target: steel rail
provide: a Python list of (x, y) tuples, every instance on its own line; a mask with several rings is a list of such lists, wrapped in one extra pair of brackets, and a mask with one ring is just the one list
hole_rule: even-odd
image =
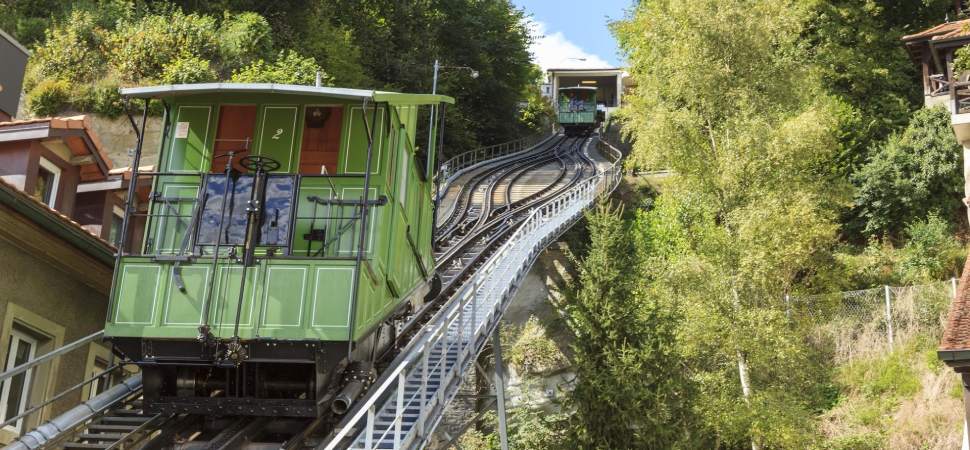
[(514, 232), (476, 272), (421, 331), (408, 347), (382, 375), (366, 399), (341, 422), (331, 439), (317, 448), (406, 448), (421, 444), (440, 419), (440, 413), (454, 395), (460, 376), (484, 344), (484, 338), (493, 330), (521, 280), (545, 245), (568, 228), (596, 198), (613, 191), (620, 180), (618, 166), (615, 162), (605, 171), (596, 170), (593, 175), (578, 182), (534, 208)]

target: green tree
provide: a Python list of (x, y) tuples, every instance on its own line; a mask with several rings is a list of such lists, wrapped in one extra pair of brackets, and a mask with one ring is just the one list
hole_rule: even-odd
[(576, 411), (571, 418), (574, 426), (569, 429), (572, 444), (580, 448), (690, 448), (694, 445), (690, 409), (691, 385), (684, 370), (676, 339), (679, 317), (673, 305), (664, 301), (662, 294), (639, 283), (636, 252), (620, 210), (601, 205), (587, 216), (590, 240), (585, 258), (576, 262), (579, 272), (577, 286), (567, 292), (567, 322), (576, 336), (573, 359), (577, 380), (568, 405)]
[(847, 103), (848, 108), (841, 110), (840, 137), (843, 145), (837, 170), (844, 174), (852, 173), (866, 163), (870, 149), (907, 124), (911, 112), (922, 106), (921, 80), (917, 65), (913, 64), (900, 41), (901, 37), (942, 22), (953, 2), (948, 0), (897, 1), (892, 0), (811, 0), (807, 27), (804, 32), (805, 44), (813, 58), (825, 89)]
[(937, 107), (915, 111), (907, 128), (900, 134), (893, 135), (875, 151), (871, 159), (851, 178), (857, 187), (854, 204), (858, 215), (865, 224), (864, 232), (871, 236), (887, 235), (898, 237), (906, 225), (935, 211), (946, 217), (953, 217), (961, 206), (962, 177), (961, 170), (961, 147), (957, 142), (950, 125), (950, 114), (944, 107)]
[(644, 0), (615, 29), (637, 85), (626, 106), (627, 129), (636, 138), (630, 162), (647, 167), (669, 167), (675, 173), (662, 195), (673, 217), (665, 219), (687, 248), (654, 275), (658, 288), (682, 302), (683, 325), (679, 333), (699, 391), (695, 404), (704, 426), (724, 445), (739, 446), (748, 440), (753, 447), (796, 448), (807, 446), (815, 437), (812, 411), (817, 407), (811, 357), (798, 332), (786, 326), (782, 299), (786, 293), (806, 288), (835, 239), (834, 209), (846, 203), (846, 187), (831, 177), (827, 170), (838, 150), (836, 114), (840, 105), (826, 93), (801, 42), (805, 24), (812, 13), (803, 2), (758, 0), (701, 0), (688, 3)]

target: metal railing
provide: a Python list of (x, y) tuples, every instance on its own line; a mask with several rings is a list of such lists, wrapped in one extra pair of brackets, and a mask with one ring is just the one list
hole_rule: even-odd
[(497, 158), (514, 154), (531, 148), (540, 142), (552, 136), (552, 134), (542, 133), (514, 140), (471, 150), (455, 156), (442, 163), (439, 170), (438, 179), (442, 185), (440, 189), (441, 193), (447, 191), (447, 187), (455, 177), (481, 163)]
[(387, 369), (366, 397), (343, 424), (333, 439), (319, 447), (330, 450), (347, 445), (346, 439), (351, 439), (350, 448), (359, 449), (392, 448), (396, 449), (420, 446), (437, 424), (445, 407), (457, 391), (463, 374), (473, 363), (535, 260), (547, 244), (569, 228), (596, 199), (613, 191), (622, 177), (619, 163), (614, 162), (608, 169), (601, 171), (534, 209), (513, 234), (463, 286), (402, 353), (398, 360)]
[[(0, 373), (0, 383), (11, 382), (12, 377), (21, 376), (26, 376), (25, 373), (35, 370), (38, 366), (47, 363), (51, 363), (55, 360), (78, 349), (87, 349), (89, 344), (95, 342), (103, 337), (104, 332), (101, 330), (62, 346), (10, 369)], [(78, 383), (53, 395), (47, 397), (39, 402), (25, 407), (23, 411), (6, 419), (0, 426), (4, 427), (16, 424), (43, 410), (50, 405), (85, 387), (94, 383), (99, 380), (110, 380), (111, 375), (123, 366), (121, 364), (111, 362), (109, 367), (88, 378), (84, 378)], [(29, 386), (24, 386), (24, 389), (29, 389)]]

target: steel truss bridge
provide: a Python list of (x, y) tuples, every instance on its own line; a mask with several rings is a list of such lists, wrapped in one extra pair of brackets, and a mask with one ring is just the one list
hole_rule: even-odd
[[(439, 207), (435, 243), (437, 271), (442, 281), (442, 293), (414, 315), (400, 331), (394, 349), (379, 360), (380, 375), (339, 422), (298, 418), (236, 417), (148, 414), (141, 407), (141, 376), (136, 374), (24, 434), (4, 449), (249, 449), (408, 449), (425, 447), (466, 375), (472, 371), (477, 357), (491, 340), (495, 353), (496, 402), (499, 410), (500, 434), (505, 448), (503, 373), (497, 330), (503, 314), (532, 265), (544, 248), (572, 226), (597, 199), (611, 193), (621, 180), (620, 152), (594, 137), (570, 137), (554, 134), (523, 139), (471, 151), (443, 163), (439, 175)], [(2, 382), (102, 338), (100, 331), (0, 374)], [(123, 361), (6, 421), (5, 426), (19, 421), (122, 367)]]

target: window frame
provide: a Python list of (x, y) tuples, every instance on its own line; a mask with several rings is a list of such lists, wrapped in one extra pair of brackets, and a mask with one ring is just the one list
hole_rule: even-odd
[[(8, 349), (4, 366), (4, 371), (14, 368), (16, 360), (15, 356), (22, 342), (26, 342), (31, 345), (28, 361), (36, 357), (37, 350), (40, 345), (40, 340), (16, 328), (12, 328), (9, 333)], [(32, 386), (33, 376), (33, 367), (24, 372), (23, 390), (20, 394), (19, 410), (9, 416), (13, 417), (22, 413), (28, 409), (29, 394)], [(7, 409), (12, 381), (13, 377), (3, 381), (0, 388), (0, 419), (7, 420), (8, 413)], [(20, 418), (13, 424), (2, 427), (5, 430), (20, 434), (25, 418)]]
[(53, 177), (49, 194), (49, 198), (46, 202), (43, 198), (38, 199), (43, 203), (52, 208), (56, 205), (60, 182), (62, 174), (62, 169), (47, 158), (41, 156), (38, 160), (38, 167), (37, 176), (39, 179), (42, 170), (49, 172)]

